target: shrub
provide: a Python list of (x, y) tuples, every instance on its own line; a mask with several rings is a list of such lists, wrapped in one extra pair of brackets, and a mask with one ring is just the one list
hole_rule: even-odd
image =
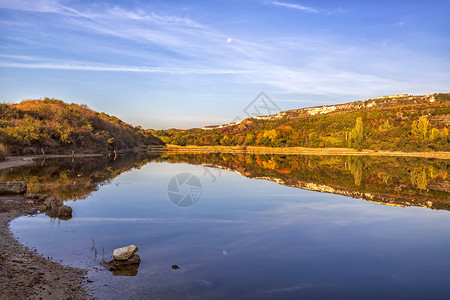
[(6, 157), (8, 153), (6, 146), (1, 143), (0, 144), (0, 161), (3, 161)]

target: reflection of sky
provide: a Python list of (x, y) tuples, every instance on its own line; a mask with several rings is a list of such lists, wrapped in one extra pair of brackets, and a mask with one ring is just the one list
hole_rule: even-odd
[[(111, 277), (107, 271), (90, 272), (99, 295), (113, 291), (117, 295), (149, 295), (157, 297), (177, 297), (181, 296), (225, 298), (245, 295), (251, 298), (354, 296), (366, 297), (426, 295), (424, 285), (433, 287), (430, 295), (441, 296), (445, 293), (450, 272), (450, 236), (449, 232), (450, 212), (410, 208), (389, 207), (346, 197), (303, 190), (282, 186), (272, 182), (246, 178), (226, 170), (210, 169), (217, 177), (215, 183), (202, 166), (182, 164), (150, 163), (139, 170), (123, 173), (85, 200), (68, 203), (74, 208), (74, 219), (54, 223), (46, 216), (24, 217), (12, 223), (12, 229), (29, 247), (37, 247), (39, 252), (70, 265), (92, 268), (98, 266), (91, 248), (94, 242), (100, 258), (104, 248), (106, 259), (110, 258), (114, 248), (130, 244), (137, 244), (142, 261), (137, 278)], [(200, 179), (203, 189), (201, 198), (197, 204), (188, 208), (178, 208), (167, 199), (167, 185), (171, 178), (180, 172), (190, 172)], [(182, 266), (179, 272), (169, 269), (173, 263)], [(109, 288), (104, 286), (104, 282), (113, 283)]]

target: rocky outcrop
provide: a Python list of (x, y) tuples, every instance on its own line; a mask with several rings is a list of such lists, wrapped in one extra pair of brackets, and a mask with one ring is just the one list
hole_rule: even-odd
[(133, 245), (115, 249), (113, 252), (113, 258), (116, 260), (122, 261), (130, 259), (133, 255), (134, 254), (139, 250), (137, 246)]
[(72, 209), (70, 206), (64, 205), (62, 200), (58, 198), (50, 196), (45, 195), (40, 198), (40, 199), (44, 201), (43, 204), (40, 208), (40, 212), (45, 212), (49, 217), (56, 218), (56, 217), (63, 220), (67, 220), (71, 218), (72, 216)]
[(27, 185), (25, 181), (19, 181), (15, 182), (0, 182), (0, 195), (14, 195), (25, 194), (27, 189)]
[(51, 197), (46, 198), (44, 202), (44, 206), (48, 209), (46, 210), (58, 210), (59, 207), (63, 205), (63, 201), (62, 200), (55, 197), (49, 196)]

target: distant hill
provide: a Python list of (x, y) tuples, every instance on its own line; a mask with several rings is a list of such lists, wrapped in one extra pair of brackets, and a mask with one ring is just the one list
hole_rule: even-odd
[(71, 153), (71, 151), (86, 153), (99, 152), (128, 149), (143, 145), (164, 145), (161, 140), (142, 128), (130, 125), (115, 117), (102, 112), (97, 112), (84, 105), (68, 104), (60, 100), (46, 98), (42, 100), (27, 100), (17, 104), (0, 104), (0, 152), (4, 152), (5, 147), (11, 153), (16, 154), (49, 153)]
[(402, 95), (387, 96), (337, 105), (333, 105), (299, 109), (280, 112), (274, 115), (249, 118), (236, 123), (183, 130), (171, 129), (152, 132), (166, 143), (180, 145), (216, 145), (290, 147), (298, 146), (303, 147), (347, 147), (361, 149), (407, 151), (450, 151), (448, 129), (450, 122), (450, 93), (418, 96)]

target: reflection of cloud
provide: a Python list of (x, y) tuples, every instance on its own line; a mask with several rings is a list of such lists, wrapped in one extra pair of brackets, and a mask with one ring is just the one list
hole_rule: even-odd
[[(73, 218), (70, 222), (95, 223), (116, 223), (114, 224), (123, 223), (141, 223), (164, 224), (247, 224), (251, 222), (246, 221), (223, 219), (187, 219), (165, 218), (123, 218), (101, 217), (95, 217), (89, 218), (81, 217), (79, 218)], [(48, 218), (35, 218), (34, 222), (48, 223)]]
[[(318, 285), (304, 284), (306, 285), (302, 285), (287, 287), (283, 288), (273, 289), (260, 291), (256, 294), (273, 294), (291, 292), (296, 291), (302, 289), (312, 288), (316, 288), (320, 286)], [(324, 285), (319, 285), (322, 286)]]

